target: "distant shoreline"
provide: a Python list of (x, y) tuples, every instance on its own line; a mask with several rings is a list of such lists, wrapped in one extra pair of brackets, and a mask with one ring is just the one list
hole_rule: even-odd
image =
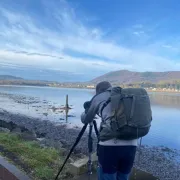
[(166, 93), (171, 93), (180, 94), (180, 89), (179, 91), (165, 90), (149, 90), (145, 89), (149, 92), (153, 92)]
[[(32, 87), (43, 88), (47, 87), (45, 88), (56, 88), (67, 89), (65, 88), (74, 89), (90, 89), (94, 90), (95, 88), (90, 87), (86, 87), (70, 86), (59, 86), (61, 87), (55, 86), (40, 86), (36, 85), (38, 86), (34, 85), (0, 85), (0, 87)], [(155, 90), (144, 88), (148, 91), (146, 92), (152, 92), (167, 93), (171, 93), (180, 94), (180, 90), (178, 91), (179, 90), (174, 91), (176, 90), (161, 90), (157, 89)]]

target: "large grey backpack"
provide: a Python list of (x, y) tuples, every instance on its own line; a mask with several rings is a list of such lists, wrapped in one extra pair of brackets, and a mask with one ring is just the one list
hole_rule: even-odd
[(111, 95), (110, 96), (110, 97), (103, 106), (101, 110), (101, 115), (103, 110), (110, 102), (111, 112), (112, 112), (110, 120), (107, 122), (102, 123), (102, 125), (100, 131), (100, 141), (104, 141), (108, 139), (115, 138), (125, 140), (130, 140), (139, 138), (144, 136), (147, 135), (150, 129), (151, 125), (152, 117), (152, 113), (151, 109), (150, 100), (146, 90), (142, 88), (126, 88), (114, 87), (109, 90)]

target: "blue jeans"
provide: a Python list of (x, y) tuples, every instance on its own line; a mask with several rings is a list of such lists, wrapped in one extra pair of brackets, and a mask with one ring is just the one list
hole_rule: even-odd
[(135, 157), (136, 151), (136, 146), (100, 146), (99, 144), (98, 149), (98, 159), (99, 163), (98, 172), (98, 180), (128, 180), (132, 169)]

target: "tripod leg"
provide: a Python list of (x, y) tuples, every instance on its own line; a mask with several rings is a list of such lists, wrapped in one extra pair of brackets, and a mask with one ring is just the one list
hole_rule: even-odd
[(79, 142), (84, 133), (86, 129), (88, 124), (85, 124), (79, 134), (76, 140), (76, 141), (72, 147), (67, 157), (64, 162), (57, 175), (55, 179), (56, 180), (58, 179), (58, 177), (62, 171), (67, 161), (75, 148)]
[(97, 124), (95, 120), (93, 120), (93, 123), (95, 131), (97, 138), (99, 138), (99, 132), (97, 126)]
[(89, 125), (89, 129), (88, 144), (89, 153), (88, 168), (88, 174), (90, 179), (90, 175), (92, 174), (92, 159), (91, 155), (92, 157), (93, 145), (92, 133), (93, 127), (93, 123), (90, 123)]

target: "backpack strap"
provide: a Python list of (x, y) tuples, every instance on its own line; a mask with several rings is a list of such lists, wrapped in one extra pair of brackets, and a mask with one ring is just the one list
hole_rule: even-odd
[[(88, 102), (89, 106), (90, 107), (92, 102), (94, 99), (95, 98), (99, 95), (105, 92), (100, 92), (102, 93), (97, 94), (92, 97), (90, 101), (86, 102), (87, 104)], [(105, 91), (110, 91), (110, 88), (107, 90)], [(86, 114), (89, 108), (87, 110), (85, 110)], [(101, 117), (98, 113), (97, 115), (100, 117)]]
[(132, 104), (131, 111), (130, 118), (133, 118), (134, 113), (135, 105), (136, 98), (134, 94), (132, 97), (133, 101), (132, 99)]
[(121, 92), (122, 92), (122, 89), (118, 88), (118, 90), (116, 90), (112, 91), (111, 96), (111, 103), (112, 115), (116, 115), (115, 114), (117, 111), (119, 107), (120, 101), (121, 100), (123, 99), (123, 96)]
[(109, 103), (111, 100), (111, 98), (109, 98), (103, 105), (100, 111), (100, 117), (102, 117), (102, 113), (104, 109)]
[(111, 93), (109, 98), (108, 99), (103, 105), (100, 112), (100, 117), (102, 117), (102, 113), (105, 107), (111, 102), (112, 102), (113, 112), (114, 110), (114, 113), (117, 108), (119, 104), (119, 99), (122, 98), (121, 94), (120, 94), (122, 90), (121, 86), (120, 88), (119, 86), (118, 89), (120, 93), (115, 93), (117, 92), (112, 90), (114, 90), (114, 88), (110, 88), (106, 91), (110, 91), (110, 93)]

